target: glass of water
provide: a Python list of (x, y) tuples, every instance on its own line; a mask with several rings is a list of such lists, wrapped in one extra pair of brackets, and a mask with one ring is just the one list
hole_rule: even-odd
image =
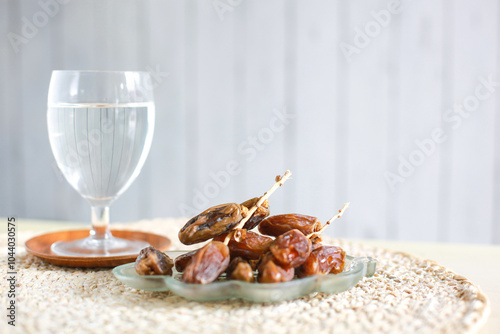
[(50, 144), (58, 166), (69, 183), (90, 204), (92, 225), (89, 237), (71, 242), (60, 241), (53, 244), (51, 248), (55, 254), (66, 256), (77, 256), (94, 257), (127, 255), (136, 254), (149, 244), (142, 241), (121, 239), (112, 236), (109, 227), (109, 205), (126, 190), (138, 175), (148, 155), (153, 138), (155, 111), (151, 78), (148, 72), (108, 71), (53, 71), (49, 87), (47, 120)]

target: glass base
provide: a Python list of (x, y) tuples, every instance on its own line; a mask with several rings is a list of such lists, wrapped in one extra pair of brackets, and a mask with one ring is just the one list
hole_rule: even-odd
[(91, 236), (89, 237), (69, 242), (63, 241), (56, 242), (51, 245), (51, 249), (53, 253), (63, 256), (86, 257), (100, 257), (113, 256), (134, 255), (138, 255), (143, 248), (150, 246), (146, 241), (129, 240), (118, 238), (112, 236), (104, 239), (97, 239)]

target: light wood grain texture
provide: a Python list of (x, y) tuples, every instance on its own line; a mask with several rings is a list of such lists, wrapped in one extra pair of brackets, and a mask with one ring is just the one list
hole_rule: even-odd
[[(3, 79), (6, 84), (4, 110), (2, 110), (2, 119), (5, 129), (2, 133), (2, 145), (5, 145), (4, 154), (2, 157), (6, 165), (5, 169), (7, 173), (2, 175), (2, 192), (8, 206), (4, 210), (9, 210), (13, 215), (26, 216), (27, 209), (26, 196), (26, 182), (25, 169), (27, 164), (24, 153), (24, 149), (27, 144), (23, 136), (27, 130), (24, 121), (26, 117), (24, 106), (24, 99), (22, 85), (23, 62), (22, 57), (26, 44), (18, 45), (20, 51), (16, 51), (9, 43), (4, 52), (5, 56), (2, 60), (5, 70), (2, 74)], [(7, 27), (2, 34), (13, 33), (20, 35), (21, 25), (19, 19), (23, 13), (22, 2), (2, 2), (6, 16)]]
[(177, 1), (155, 1), (148, 2), (149, 6), (146, 16), (149, 27), (149, 47), (147, 59), (141, 68), (144, 70), (153, 69), (160, 72), (155, 81), (154, 92), (156, 99), (156, 121), (154, 138), (144, 174), (149, 173), (149, 204), (151, 211), (146, 214), (152, 217), (166, 216), (170, 212), (179, 212), (179, 202), (187, 200), (187, 177), (189, 170), (185, 168), (188, 152), (185, 139), (186, 133), (186, 114), (184, 110), (187, 94), (184, 80), (186, 55), (185, 44), (188, 43), (184, 37), (186, 31), (185, 20), (185, 3)]
[[(330, 218), (347, 198), (339, 186), (336, 175), (340, 174), (339, 169), (345, 160), (341, 150), (347, 138), (341, 138), (336, 131), (344, 126), (338, 116), (347, 112), (339, 110), (337, 101), (341, 98), (341, 90), (349, 80), (343, 74), (342, 68), (346, 67), (345, 59), (341, 58), (341, 62), (330, 61), (341, 55), (337, 43), (341, 38), (339, 29), (331, 31), (331, 17), (342, 10), (341, 5), (335, 2), (319, 1), (303, 2), (299, 0), (297, 11), (296, 46), (297, 50), (295, 99), (296, 105), (293, 111), (296, 116), (291, 122), (295, 127), (294, 144), (296, 145), (295, 156), (301, 157), (300, 161), (295, 161), (296, 168), (291, 168), (294, 174), (293, 180), (288, 183), (286, 191), (295, 194), (294, 212), (318, 216), (323, 223)], [(334, 227), (335, 233), (344, 233), (347, 227), (344, 221)], [(315, 147), (323, 147), (322, 153), (318, 155)], [(291, 110), (287, 102), (287, 110)]]
[[(23, 25), (44, 9), (35, 1), (0, 1), (0, 215), (36, 218), (88, 221), (91, 217), (87, 203), (69, 186), (56, 167), (48, 142), (45, 117), (47, 88), (52, 69), (144, 70), (166, 74), (155, 77), (156, 127), (150, 154), (138, 179), (111, 207), (111, 220), (130, 221), (145, 218), (189, 215), (221, 202), (241, 201), (262, 193), (275, 175), (291, 168), (294, 178), (271, 199), (271, 213), (295, 212), (318, 216), (323, 222), (346, 201), (353, 203), (346, 215), (328, 233), (340, 236), (442, 241), (500, 243), (500, 169), (498, 89), (455, 129), (442, 117), (446, 110), (473, 93), (480, 77), (498, 79), (498, 39), (500, 6), (494, 0), (483, 0), (478, 4), (463, 0), (410, 2), (384, 24), (380, 15), (388, 10), (390, 1), (338, 1), (316, 0), (228, 1), (224, 11), (218, 12), (212, 1), (108, 0), (74, 0), (64, 5), (15, 53), (6, 36), (11, 31), (22, 35)], [(445, 129), (447, 137), (404, 182), (397, 183), (393, 192), (385, 177), (386, 172), (398, 173), (400, 157), (407, 158), (418, 149), (416, 142), (429, 138), (436, 127)], [(354, 45), (360, 30), (373, 29), (368, 44), (347, 60), (340, 46), (342, 42)], [(254, 146), (249, 140), (265, 139), (277, 109), (295, 115), (280, 131)], [(231, 161), (239, 163), (238, 172), (217, 184), (213, 175), (222, 175)], [(196, 194), (207, 199), (196, 201)]]
[[(395, 18), (400, 28), (396, 46), (388, 48), (395, 53), (389, 66), (398, 70), (397, 79), (398, 85), (392, 85), (388, 93), (389, 97), (396, 105), (392, 107), (389, 121), (390, 149), (388, 170), (395, 171), (399, 168), (401, 158), (408, 160), (417, 151), (421, 152), (419, 145), (427, 142), (429, 147), (428, 153), (423, 153), (424, 161), (404, 183), (396, 185), (395, 190), (390, 192), (388, 210), (391, 221), (390, 225), (395, 227), (397, 237), (406, 240), (423, 240), (434, 241), (438, 239), (442, 225), (438, 223), (439, 201), (438, 191), (439, 179), (439, 153), (442, 147), (428, 142), (434, 130), (441, 126), (442, 87), (443, 83), (442, 70), (444, 60), (442, 47), (445, 36), (443, 32), (443, 13), (446, 9), (426, 1), (417, 7), (413, 4), (406, 6)], [(415, 92), (425, 92), (425, 99), (421, 94)], [(407, 39), (406, 36), (415, 36)]]
[[(12, 166), (5, 157), (9, 157), (10, 141), (7, 135), (8, 124), (7, 119), (10, 114), (6, 112), (7, 108), (7, 94), (8, 80), (7, 75), (2, 75), (0, 78), (0, 110), (2, 110), (0, 113), (0, 156), (5, 158), (0, 159), (0, 175), (11, 175), (11, 170)], [(9, 55), (12, 51), (7, 38), (0, 39), (0, 57), (3, 61), (0, 62), (0, 73), (7, 73), (8, 64), (7, 61)], [(6, 177), (2, 177), (3, 185), (6, 188), (0, 192), (0, 212), (7, 212), (8, 208), (12, 208), (11, 197), (9, 194), (10, 187), (8, 186)], [(8, 10), (0, 11), (0, 31), (7, 32), (9, 27), (8, 14)]]
[[(47, 87), (50, 79), (50, 72), (46, 66), (40, 66), (40, 64), (50, 64), (51, 58), (51, 50), (47, 47), (50, 43), (50, 33), (48, 25), (37, 28), (37, 34), (23, 48), (18, 55), (20, 59), (22, 71), (19, 75), (20, 92), (22, 96), (22, 107), (15, 112), (15, 120), (20, 122), (21, 130), (13, 139), (22, 141), (23, 147), (16, 153), (22, 155), (24, 162), (15, 168), (24, 174), (23, 180), (25, 191), (26, 217), (37, 216), (41, 218), (49, 218), (54, 216), (54, 206), (44, 198), (40, 199), (40, 193), (31, 189), (42, 189), (48, 199), (53, 196), (57, 179), (55, 174), (46, 172), (51, 166), (54, 161), (50, 155), (51, 149), (48, 141), (39, 141), (40, 136), (47, 136), (46, 106), (47, 90), (39, 89), (41, 87)], [(33, 24), (45, 22), (42, 16), (35, 16), (40, 9), (36, 2), (22, 2), (22, 13), (36, 13), (31, 16)], [(34, 168), (33, 161), (43, 168)], [(16, 193), (20, 187), (15, 186)], [(50, 21), (47, 15), (46, 22)], [(30, 14), (25, 16), (29, 18)]]
[[(237, 7), (234, 11), (246, 10), (246, 49), (248, 53), (245, 64), (246, 69), (245, 82), (246, 93), (244, 102), (247, 110), (245, 121), (246, 125), (246, 132), (240, 132), (232, 143), (238, 150), (236, 160), (241, 164), (241, 175), (244, 179), (246, 184), (245, 188), (248, 193), (240, 195), (239, 200), (245, 200), (254, 196), (261, 195), (268, 187), (269, 182), (273, 180), (275, 175), (282, 174), (287, 170), (284, 159), (288, 151), (284, 140), (286, 131), (291, 131), (286, 125), (282, 132), (275, 132), (271, 134), (270, 123), (275, 116), (273, 110), (284, 107), (285, 91), (284, 81), (285, 77), (285, 19), (286, 1), (273, 1), (266, 4), (267, 9), (263, 10), (261, 4), (254, 2), (247, 2), (244, 7)], [(273, 195), (271, 202), (273, 206), (272, 213), (281, 212), (286, 206), (283, 190), (287, 188), (288, 182), (285, 186)]]
[[(500, 195), (500, 126), (500, 114), (498, 111), (500, 108), (500, 100), (497, 98), (500, 96), (500, 92), (496, 92), (493, 110), (496, 111), (494, 116), (495, 128), (495, 137), (493, 145), (494, 147), (494, 160), (493, 164), (494, 168), (493, 189), (494, 192), (491, 201), (493, 204), (493, 209), (492, 218), (490, 222), (492, 243), (500, 244), (500, 225), (499, 221), (500, 213)], [(495, 52), (497, 61), (496, 64), (495, 77), (500, 78), (500, 62), (499, 58), (500, 54), (500, 39), (497, 39)], [(496, 29), (500, 29), (500, 5), (497, 11), (497, 25)]]
[[(387, 146), (388, 92), (387, 54), (389, 39), (388, 28), (397, 29), (397, 19), (393, 18), (390, 26), (384, 27), (375, 20), (372, 13), (363, 1), (351, 1), (349, 10), (350, 16), (349, 26), (351, 31), (350, 40), (356, 40), (356, 29), (371, 32), (373, 37), (366, 33), (367, 39), (371, 40), (364, 48), (360, 48), (360, 52), (348, 65), (348, 91), (349, 107), (344, 144), (348, 150), (346, 158), (349, 170), (346, 175), (348, 187), (346, 196), (353, 205), (350, 214), (346, 217), (348, 234), (361, 234), (368, 237), (379, 238), (384, 237), (388, 230), (385, 206), (387, 199), (388, 188), (383, 176), (387, 168), (386, 161), (380, 158), (387, 156)], [(386, 7), (386, 1), (376, 1), (372, 7), (377, 9)], [(353, 221), (364, 221), (363, 226), (351, 223)], [(375, 210), (359, 210), (369, 206)]]
[(193, 189), (187, 189), (187, 202), (192, 204), (191, 198), (201, 191), (206, 198), (206, 205), (210, 206), (218, 203), (234, 201), (231, 190), (232, 184), (224, 171), (227, 162), (234, 159), (233, 154), (233, 134), (229, 125), (233, 125), (234, 103), (234, 77), (232, 72), (234, 59), (233, 52), (234, 34), (232, 22), (234, 17), (227, 12), (222, 21), (216, 13), (211, 2), (196, 3), (198, 13), (197, 26), (197, 52), (193, 56), (196, 64), (198, 92), (196, 103), (197, 113), (196, 128), (192, 128), (191, 122), (187, 120), (186, 127), (191, 131), (196, 131), (197, 145), (199, 149), (197, 169), (199, 178)]
[[(454, 18), (455, 33), (454, 56), (454, 93), (453, 104), (457, 103), (461, 106), (464, 113), (460, 122), (453, 122), (448, 125), (452, 142), (453, 167), (450, 173), (452, 181), (450, 189), (450, 200), (451, 204), (450, 219), (450, 228), (459, 220), (470, 222), (458, 228), (453, 228), (449, 230), (450, 239), (462, 242), (467, 240), (477, 243), (488, 242), (492, 241), (491, 234), (482, 232), (490, 230), (489, 223), (492, 219), (493, 206), (498, 204), (488, 200), (484, 201), (474, 201), (476, 197), (493, 198), (494, 157), (492, 144), (495, 138), (495, 130), (494, 115), (499, 111), (494, 109), (494, 95), (481, 83), (481, 79), (486, 80), (494, 75), (497, 59), (495, 50), (492, 46), (496, 43), (498, 36), (492, 32), (496, 30), (498, 26), (497, 17), (480, 8), (486, 6), (495, 14), (498, 10), (498, 3), (493, 4), (483, 1), (470, 8), (464, 3), (457, 3)], [(472, 163), (464, 163), (462, 159), (468, 159)], [(482, 100), (476, 96), (485, 95)], [(478, 92), (478, 84), (482, 87)]]

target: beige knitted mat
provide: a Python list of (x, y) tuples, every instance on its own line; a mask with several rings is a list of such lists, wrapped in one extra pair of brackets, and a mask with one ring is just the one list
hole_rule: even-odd
[[(8, 303), (6, 292), (7, 282), (3, 278), (0, 283), (2, 315), (0, 325), (0, 333), (260, 333), (470, 333), (477, 332), (486, 320), (489, 310), (487, 299), (478, 288), (466, 279), (429, 260), (424, 260), (405, 254), (329, 238), (325, 242), (343, 247), (347, 253), (356, 256), (371, 256), (379, 261), (376, 274), (371, 278), (365, 278), (355, 287), (348, 291), (333, 295), (320, 293), (292, 301), (273, 304), (259, 304), (238, 300), (230, 300), (214, 302), (191, 302), (167, 292), (151, 292), (135, 290), (124, 285), (114, 278), (111, 270), (64, 268), (46, 264), (39, 259), (26, 253), (22, 245), (34, 233), (20, 233), (17, 254), (18, 283), (17, 292), (17, 316), (15, 328), (7, 325), (4, 306)], [(125, 226), (126, 228), (150, 231), (167, 235), (172, 239), (174, 248), (186, 249), (176, 239), (177, 232), (184, 220), (149, 220)], [(6, 277), (6, 260), (3, 256), (0, 261), (0, 276)], [(7, 239), (5, 235), (0, 235), (0, 246), (5, 249)]]

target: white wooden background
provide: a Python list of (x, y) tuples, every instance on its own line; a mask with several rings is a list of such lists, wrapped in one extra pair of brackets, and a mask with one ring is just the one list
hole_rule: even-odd
[[(348, 213), (329, 231), (339, 236), (500, 244), (500, 138), (499, 95), (496, 91), (454, 129), (442, 114), (474, 93), (481, 77), (499, 81), (500, 9), (498, 1), (410, 1), (383, 26), (375, 24), (375, 14), (390, 7), (391, 1), (248, 0), (185, 1), (77, 0), (49, 6), (50, 18), (38, 1), (0, 1), (0, 216), (88, 221), (89, 207), (56, 170), (46, 131), (46, 94), (52, 69), (146, 70), (160, 73), (155, 90), (157, 109), (156, 130), (150, 155), (139, 178), (111, 208), (112, 221), (184, 215), (182, 205), (192, 206), (197, 191), (213, 193), (201, 209), (224, 202), (241, 201), (266, 191), (276, 175), (290, 168), (295, 176), (272, 197), (272, 213), (297, 212), (328, 219), (345, 201), (352, 201)], [(385, 178), (387, 172), (397, 173), (400, 155), (407, 159), (418, 150), (415, 141), (427, 139), (436, 128), (443, 129), (447, 140), (439, 145), (412, 174), (392, 190)], [(372, 28), (368, 43), (347, 60), (340, 49), (343, 42), (354, 45), (358, 29)], [(239, 172), (224, 186), (213, 187), (211, 174), (225, 170), (228, 163), (237, 161)], [(294, 114), (282, 131), (268, 132), (277, 110)], [(15, 34), (22, 36), (25, 22), (38, 23), (37, 32), (29, 31), (16, 53), (9, 40)], [(254, 156), (243, 150), (249, 148), (251, 137), (260, 135), (265, 141)]]

